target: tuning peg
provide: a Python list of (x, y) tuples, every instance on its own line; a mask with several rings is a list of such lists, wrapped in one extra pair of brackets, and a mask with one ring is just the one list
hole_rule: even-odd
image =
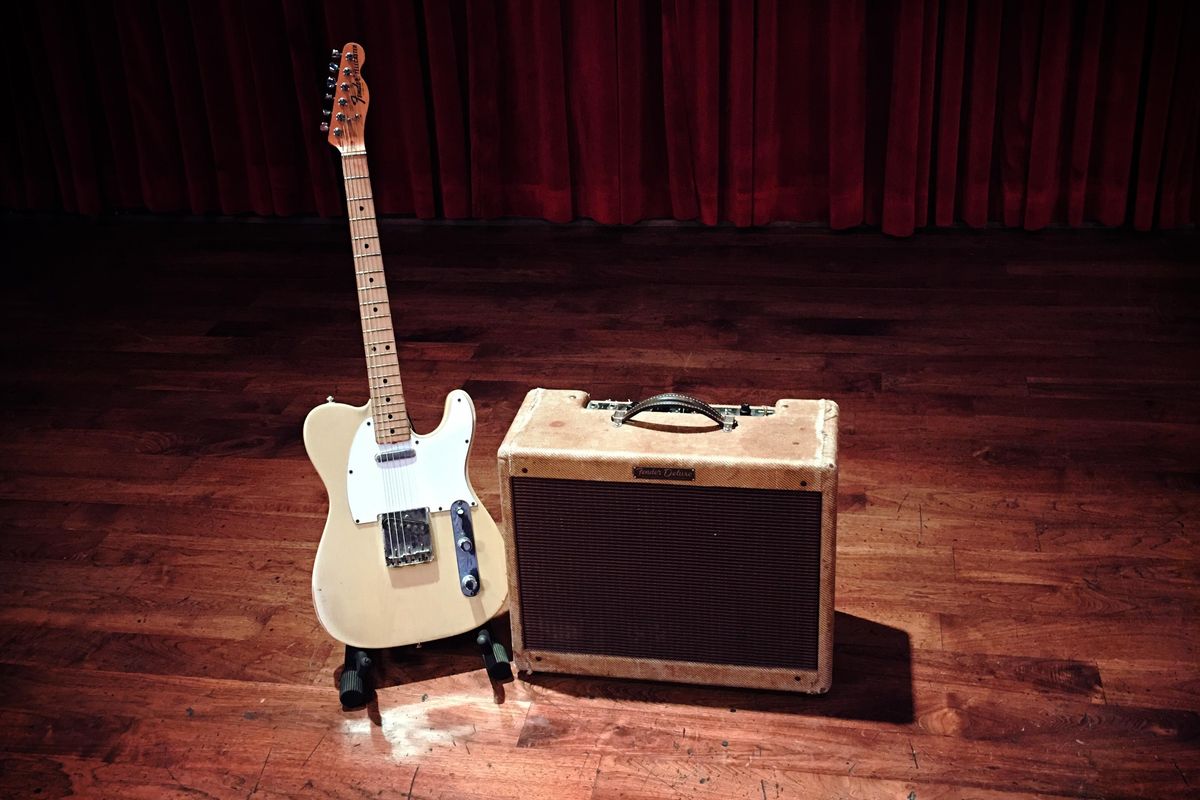
[(320, 125), (320, 131), (327, 133), (329, 130), (329, 122), (321, 122)]
[(326, 93), (323, 98), (327, 101), (332, 101), (334, 96), (330, 93)]
[(338, 49), (336, 49), (336, 48), (332, 50), (331, 58), (335, 60), (336, 60), (340, 57), (340, 53)]
[(331, 76), (327, 78), (327, 89), (332, 89), (336, 86), (336, 81), (334, 77)]
[(328, 109), (324, 109), (322, 112), (324, 118), (328, 119), (331, 115), (331, 111)]
[(338, 62), (330, 62), (329, 69), (330, 73), (336, 74), (338, 71)]

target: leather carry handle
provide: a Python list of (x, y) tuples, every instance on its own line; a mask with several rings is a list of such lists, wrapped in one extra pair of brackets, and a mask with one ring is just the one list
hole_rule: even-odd
[(619, 427), (627, 421), (643, 411), (667, 409), (683, 409), (701, 414), (720, 425), (724, 431), (731, 431), (739, 424), (733, 414), (725, 415), (710, 405), (696, 398), (677, 393), (668, 392), (653, 396), (636, 403), (627, 409), (614, 411), (611, 418), (614, 426)]

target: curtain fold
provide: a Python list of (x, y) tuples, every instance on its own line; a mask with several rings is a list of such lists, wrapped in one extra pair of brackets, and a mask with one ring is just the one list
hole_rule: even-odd
[(1174, 0), (901, 0), (883, 3), (852, 0), (402, 0), (395, 2), (96, 0), (85, 4), (48, 0), (15, 9), (16, 57), (41, 66), (34, 91), (5, 87), (11, 106), (22, 111), (3, 151), (3, 208), (93, 214), (122, 211), (279, 215), (344, 213), (336, 154), (318, 131), (328, 51), (352, 39), (364, 45), (372, 100), (368, 135), (378, 210), (430, 219), (533, 217), (559, 222), (582, 218), (615, 224), (665, 218), (744, 226), (781, 221), (818, 222), (839, 230), (868, 224), (900, 237), (927, 226), (1000, 224), (1034, 230), (1056, 224), (1130, 225), (1139, 230), (1195, 225), (1200, 209), (1200, 52), (1200, 4)]

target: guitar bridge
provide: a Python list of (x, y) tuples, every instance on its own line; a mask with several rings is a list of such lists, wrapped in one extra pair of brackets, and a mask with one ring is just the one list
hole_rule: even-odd
[(395, 568), (430, 562), (434, 558), (432, 547), (431, 525), (428, 507), (380, 514), (379, 519), (382, 535), (386, 567)]

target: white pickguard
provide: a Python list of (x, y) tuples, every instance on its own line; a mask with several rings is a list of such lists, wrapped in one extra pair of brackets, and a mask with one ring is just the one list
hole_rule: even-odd
[(369, 417), (357, 428), (349, 453), (347, 481), (347, 498), (353, 518), (360, 524), (374, 523), (380, 513), (427, 507), (431, 513), (448, 509), (456, 500), (468, 500), (473, 506), (479, 503), (468, 482), (466, 468), (470, 445), (474, 432), (474, 409), (470, 397), (459, 389), (448, 395), (448, 409), (437, 429), (426, 435), (413, 434), (410, 441), (415, 456), (378, 463), (375, 456), (399, 449), (398, 445), (378, 445)]

